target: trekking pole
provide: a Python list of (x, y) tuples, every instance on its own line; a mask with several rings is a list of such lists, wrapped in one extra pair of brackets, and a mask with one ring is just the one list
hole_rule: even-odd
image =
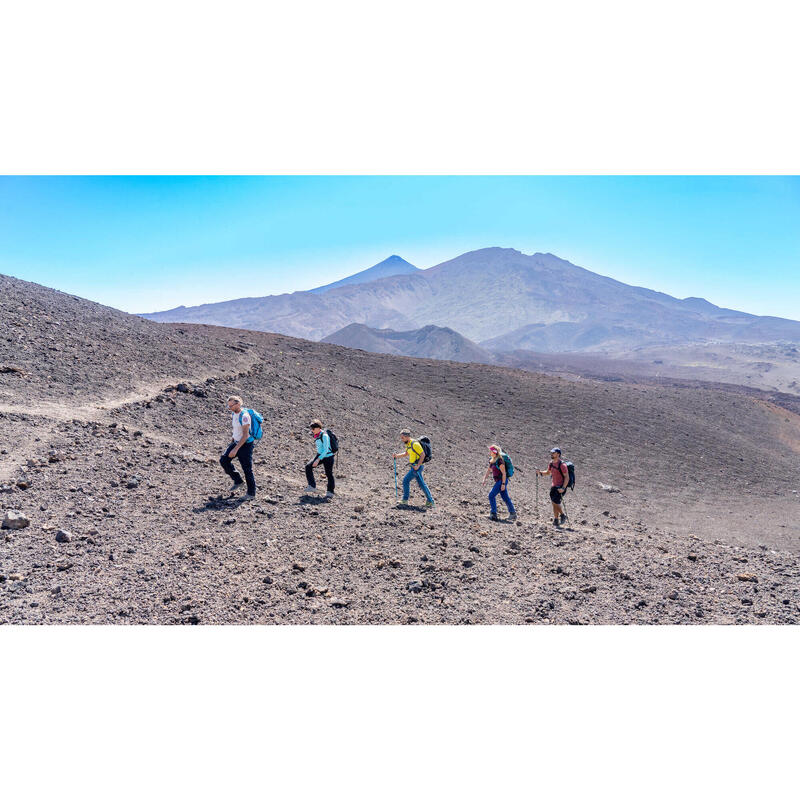
[(536, 516), (537, 522), (539, 519), (539, 473), (537, 469), (536, 476)]
[(398, 493), (397, 474), (396, 459), (393, 460), (394, 468), (394, 479), (395, 487), (396, 501), (398, 498)]

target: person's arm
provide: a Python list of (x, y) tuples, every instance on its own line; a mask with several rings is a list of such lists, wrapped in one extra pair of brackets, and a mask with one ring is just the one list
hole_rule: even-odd
[(548, 468), (544, 470), (537, 470), (537, 473), (542, 476), (544, 476), (550, 474), (550, 468), (548, 465)]
[(482, 481), (482, 486), (484, 486), (486, 482), (487, 478), (488, 478), (492, 471), (491, 468), (491, 464), (488, 466)]
[(243, 424), (242, 429), (242, 435), (241, 439), (237, 442), (230, 455), (232, 457), (236, 455), (243, 444), (247, 442), (250, 434), (250, 423), (248, 422)]
[(402, 458), (408, 456), (410, 457), (408, 451), (404, 451), (404, 452), (393, 454), (393, 458), (396, 460), (398, 458)]
[(506, 486), (506, 469), (505, 464), (503, 459), (498, 459), (497, 464), (496, 464), (499, 469), (501, 473), (501, 490), (504, 490)]

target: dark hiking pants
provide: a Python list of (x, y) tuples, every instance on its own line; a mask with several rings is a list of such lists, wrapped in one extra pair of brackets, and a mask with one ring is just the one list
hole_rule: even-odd
[[(335, 482), (333, 472), (334, 460), (335, 456), (331, 455), (321, 460), (321, 463), (324, 468), (327, 481), (327, 491), (334, 494)], [(313, 471), (313, 465), (316, 457), (308, 462), (305, 467), (306, 476), (309, 486), (316, 488), (316, 483)]]
[[(254, 442), (242, 444), (238, 451), (237, 457), (244, 473), (247, 489), (247, 493), (254, 496), (256, 492), (256, 488), (253, 471), (252, 458), (254, 446)], [(236, 484), (240, 484), (244, 481), (233, 465), (230, 455), (231, 450), (237, 445), (232, 441), (224, 453), (220, 458), (220, 463), (223, 469), (231, 478)]]

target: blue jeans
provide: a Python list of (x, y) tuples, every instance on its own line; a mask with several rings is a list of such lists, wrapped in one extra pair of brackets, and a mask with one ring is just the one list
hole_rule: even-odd
[[(501, 490), (502, 480), (497, 480), (494, 485), (489, 494), (490, 505), (492, 514), (497, 514), (497, 507), (496, 498), (499, 493), (507, 506), (510, 514), (515, 514), (515, 509), (508, 493), (507, 488), (505, 490)], [(508, 486), (508, 481), (505, 485)]]
[(423, 475), (424, 466), (420, 465), (418, 471), (411, 467), (402, 480), (403, 490), (403, 500), (408, 500), (410, 493), (410, 485), (412, 480), (415, 479), (424, 493), (428, 502), (434, 503), (433, 498), (427, 485), (424, 480)]

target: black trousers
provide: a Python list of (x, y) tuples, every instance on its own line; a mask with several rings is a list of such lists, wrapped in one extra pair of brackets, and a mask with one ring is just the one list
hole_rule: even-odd
[[(327, 491), (334, 494), (335, 484), (333, 469), (335, 456), (331, 455), (321, 460), (321, 463), (325, 471), (327, 482)], [(317, 457), (308, 462), (305, 467), (307, 481), (309, 486), (316, 487), (316, 483), (313, 471), (313, 464)]]
[[(256, 492), (256, 488), (253, 471), (252, 462), (252, 456), (255, 442), (242, 444), (238, 451), (237, 456), (246, 480), (247, 488), (247, 493), (254, 496)], [(242, 478), (233, 465), (232, 460), (229, 455), (236, 443), (232, 441), (224, 453), (220, 458), (220, 463), (224, 471), (231, 477), (234, 482), (238, 484), (242, 483)]]

